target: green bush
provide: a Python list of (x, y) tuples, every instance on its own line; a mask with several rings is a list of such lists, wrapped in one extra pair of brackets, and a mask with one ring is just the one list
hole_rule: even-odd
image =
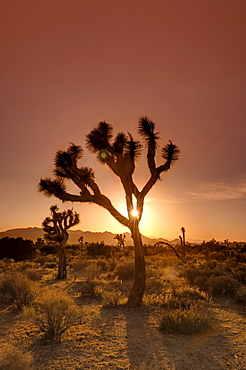
[(32, 368), (33, 358), (30, 352), (26, 352), (24, 353), (21, 351), (16, 347), (11, 344), (7, 343), (3, 344), (5, 345), (1, 345), (0, 354), (0, 370), (31, 370)]
[(25, 274), (17, 272), (11, 271), (13, 272), (8, 272), (3, 275), (0, 281), (0, 293), (4, 296), (10, 298), (16, 305), (18, 309), (22, 309), (24, 305), (25, 306), (32, 304), (33, 301), (38, 292), (39, 287), (37, 283), (29, 279)]
[(36, 298), (34, 302), (32, 307), (27, 307), (23, 310), (23, 314), (26, 319), (38, 327), (40, 331), (44, 333), (44, 338), (50, 340), (60, 341), (62, 334), (70, 328), (80, 323), (82, 313), (81, 311), (72, 298), (68, 296), (65, 292), (55, 292), (51, 290), (45, 290), (40, 296)]
[(166, 332), (181, 334), (186, 334), (186, 335), (198, 333), (203, 331), (209, 328), (211, 324), (212, 320), (212, 313), (206, 304), (202, 303), (191, 304), (188, 308), (182, 309), (184, 308), (166, 309), (161, 321), (160, 325), (160, 329)]

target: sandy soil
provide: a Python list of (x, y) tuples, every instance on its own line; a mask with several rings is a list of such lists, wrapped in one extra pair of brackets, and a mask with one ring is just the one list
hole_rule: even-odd
[[(49, 343), (44, 345), (40, 340), (41, 336), (35, 328), (24, 322), (20, 313), (12, 306), (2, 303), (0, 307), (0, 341), (14, 344), (24, 351), (31, 351), (34, 358), (34, 370), (66, 370), (89, 369), (93, 370), (120, 369), (130, 369), (205, 370), (218, 370), (222, 369), (235, 370), (246, 370), (246, 313), (242, 306), (235, 304), (232, 299), (218, 298), (213, 304), (215, 319), (214, 327), (203, 334), (190, 336), (165, 334), (159, 330), (159, 324), (163, 309), (157, 308), (143, 307), (139, 309), (129, 309), (125, 307), (103, 307), (100, 300), (94, 300), (92, 304), (98, 313), (92, 320), (87, 320), (79, 325), (70, 329), (64, 336), (61, 344)], [(81, 305), (91, 305), (91, 300), (78, 298), (77, 303)]]

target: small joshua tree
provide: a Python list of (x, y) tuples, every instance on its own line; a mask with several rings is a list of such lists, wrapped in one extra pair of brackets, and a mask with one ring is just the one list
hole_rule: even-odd
[(114, 240), (115, 238), (118, 242), (118, 246), (119, 248), (122, 247), (124, 251), (125, 239), (126, 238), (124, 234), (117, 234), (114, 236)]
[(179, 236), (181, 244), (181, 257), (184, 258), (185, 258), (186, 254), (186, 250), (185, 237), (185, 229), (183, 226), (181, 229), (182, 232), (182, 236)]
[(62, 211), (64, 212), (58, 212), (58, 206), (51, 206), (50, 210), (51, 212), (51, 217), (46, 217), (42, 224), (45, 235), (46, 240), (48, 240), (56, 247), (58, 254), (58, 272), (57, 279), (63, 279), (67, 277), (66, 249), (68, 237), (69, 236), (67, 230), (76, 225), (80, 222), (78, 214), (72, 210)]
[[(57, 151), (55, 159), (55, 179), (47, 178), (40, 181), (39, 186), (39, 190), (49, 197), (54, 196), (63, 201), (94, 203), (108, 210), (111, 215), (123, 225), (130, 229), (135, 249), (135, 273), (133, 286), (128, 299), (128, 307), (138, 307), (141, 303), (145, 289), (146, 275), (144, 251), (139, 226), (143, 211), (145, 198), (151, 189), (160, 178), (161, 174), (168, 171), (172, 165), (176, 162), (179, 156), (179, 148), (170, 141), (161, 150), (162, 159), (163, 163), (157, 167), (155, 159), (159, 136), (155, 129), (155, 123), (151, 121), (148, 117), (140, 117), (138, 127), (138, 133), (144, 139), (147, 149), (147, 163), (150, 173), (149, 178), (142, 189), (138, 188), (133, 178), (136, 160), (141, 153), (142, 146), (139, 141), (135, 141), (130, 133), (126, 134), (121, 132), (117, 134), (113, 142), (113, 128), (109, 123), (101, 122), (86, 136), (88, 149), (93, 153), (97, 154), (98, 159), (102, 164), (106, 164), (120, 180), (124, 190), (128, 215), (128, 217), (123, 216), (113, 205), (110, 199), (102, 193), (95, 179), (95, 175), (93, 169), (89, 167), (78, 167), (78, 160), (82, 158), (83, 152), (81, 147), (73, 144), (72, 143), (66, 151)], [(79, 194), (72, 194), (67, 191), (65, 180), (72, 180), (79, 189)], [(134, 206), (134, 197), (136, 201), (136, 209)]]

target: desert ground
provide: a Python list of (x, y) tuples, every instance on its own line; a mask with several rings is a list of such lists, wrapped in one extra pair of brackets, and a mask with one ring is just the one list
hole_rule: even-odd
[[(235, 302), (234, 296), (214, 296), (210, 303), (213, 314), (213, 321), (212, 326), (200, 333), (189, 335), (173, 333), (166, 333), (160, 330), (160, 321), (164, 313), (163, 307), (144, 303), (140, 308), (127, 308), (124, 304), (112, 305), (105, 305), (101, 297), (97, 296), (91, 297), (78, 293), (80, 285), (85, 281), (84, 271), (69, 267), (67, 280), (56, 280), (55, 275), (55, 269), (49, 268), (39, 264), (37, 268), (41, 274), (41, 283), (52, 289), (65, 291), (75, 299), (76, 304), (87, 312), (80, 322), (65, 332), (60, 343), (42, 340), (42, 334), (36, 326), (27, 322), (14, 303), (5, 298), (0, 305), (0, 335), (1, 347), (12, 345), (25, 353), (31, 353), (33, 360), (30, 369), (39, 370), (69, 370), (88, 369), (92, 370), (121, 369), (137, 370), (145, 369), (154, 370), (158, 369), (169, 370), (218, 370), (222, 369), (235, 370), (246, 370), (246, 311), (243, 305)], [(179, 280), (178, 267), (174, 266), (164, 267), (165, 279), (169, 281), (174, 280)], [(8, 369), (0, 364), (0, 370)]]

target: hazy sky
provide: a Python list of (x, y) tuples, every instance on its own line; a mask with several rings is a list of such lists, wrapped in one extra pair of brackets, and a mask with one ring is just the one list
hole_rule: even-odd
[[(147, 115), (155, 122), (161, 137), (160, 147), (170, 139), (181, 148), (181, 159), (155, 186), (147, 197), (144, 217), (141, 223), (141, 231), (145, 236), (165, 237), (171, 239), (179, 236), (181, 226), (185, 227), (188, 239), (246, 240), (246, 4), (244, 0), (1, 0), (0, 7), (1, 51), (1, 82), (0, 203), (1, 210), (0, 231), (19, 227), (40, 226), (44, 218), (49, 215), (49, 207), (55, 203), (62, 209), (72, 208), (71, 202), (63, 204), (54, 198), (47, 199), (36, 191), (39, 179), (52, 175), (54, 155), (57, 149), (66, 149), (70, 142), (85, 146), (85, 135), (101, 121), (105, 120), (115, 126), (115, 131), (129, 131), (137, 138), (137, 123), (140, 116)], [(81, 216), (81, 223), (76, 227), (83, 230), (121, 232), (128, 231), (119, 224), (104, 210), (95, 205), (75, 204), (74, 208)], [(110, 197), (117, 208), (124, 213), (124, 195), (119, 180), (104, 166), (97, 162), (93, 154), (86, 152), (80, 164), (95, 168), (97, 181), (103, 192)], [(149, 176), (143, 155), (137, 166), (135, 179), (141, 188)], [(158, 155), (157, 162), (161, 165), (161, 159)]]

